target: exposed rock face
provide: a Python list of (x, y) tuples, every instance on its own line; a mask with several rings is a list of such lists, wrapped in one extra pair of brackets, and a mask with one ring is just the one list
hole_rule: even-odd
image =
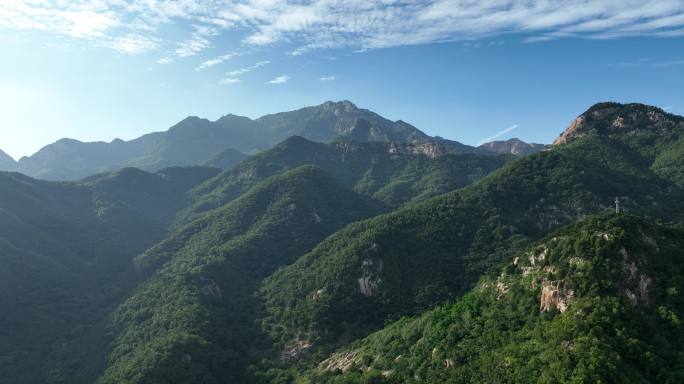
[(297, 359), (304, 353), (310, 349), (312, 345), (307, 339), (297, 339), (292, 342), (285, 347), (281, 352), (281, 360), (293, 360)]
[(218, 299), (222, 299), (223, 298), (222, 294), (222, 290), (221, 288), (214, 280), (201, 277), (200, 280), (204, 283), (203, 292), (205, 295), (209, 295), (213, 297)]
[(345, 353), (335, 353), (329, 358), (323, 361), (320, 365), (323, 371), (327, 371), (326, 372), (339, 370), (343, 372), (346, 372), (359, 363), (358, 352), (354, 351), (350, 351)]
[(548, 312), (554, 309), (558, 309), (562, 314), (567, 309), (570, 302), (575, 299), (575, 294), (573, 290), (568, 288), (564, 282), (565, 281), (544, 281), (542, 284), (542, 288), (540, 304), (540, 311), (544, 312)]
[(547, 149), (549, 145), (533, 143), (527, 143), (517, 138), (513, 138), (505, 141), (494, 141), (483, 144), (478, 147), (478, 149), (483, 149), (492, 153), (501, 154), (524, 155), (541, 151)]
[(659, 132), (671, 130), (679, 124), (684, 123), (683, 117), (670, 114), (656, 107), (640, 104), (599, 103), (595, 105), (574, 120), (568, 127), (552, 144), (556, 145), (563, 144), (575, 138), (590, 134), (610, 135), (621, 134), (632, 134), (640, 132)]
[(375, 295), (382, 281), (381, 277), (378, 275), (382, 272), (383, 264), (381, 260), (377, 262), (371, 259), (367, 259), (362, 261), (362, 276), (358, 279), (359, 291), (365, 296), (369, 297)]
[(586, 119), (584, 115), (580, 115), (574, 120), (571, 123), (566, 129), (558, 138), (554, 140), (553, 145), (563, 144), (567, 142), (569, 139), (581, 135), (577, 132), (580, 131), (583, 126)]
[(451, 150), (437, 142), (426, 142), (424, 143), (390, 143), (388, 147), (388, 153), (394, 155), (424, 155), (430, 158), (437, 158), (449, 154), (457, 153)]
[[(651, 277), (639, 272), (639, 269), (634, 261), (630, 259), (629, 253), (622, 247), (620, 251), (623, 256), (623, 269), (632, 283), (638, 279), (636, 286), (628, 284), (628, 286), (624, 288), (624, 293), (632, 305), (636, 305), (640, 303), (649, 304), (649, 288), (653, 282)], [(655, 240), (642, 233), (642, 240), (653, 247), (655, 249), (657, 249), (657, 244)]]

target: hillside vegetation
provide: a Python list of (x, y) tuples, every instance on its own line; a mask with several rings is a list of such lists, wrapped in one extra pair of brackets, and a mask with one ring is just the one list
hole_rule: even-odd
[(676, 383), (684, 381), (684, 358), (680, 346), (684, 339), (682, 328), (684, 279), (684, 227), (658, 224), (637, 217), (611, 214), (594, 217), (562, 229), (518, 254), (495, 276), (485, 278), (470, 292), (453, 304), (444, 306), (414, 318), (405, 318), (335, 353), (318, 365), (303, 382), (320, 383), (526, 383), (532, 382), (561, 383), (577, 382)]
[(410, 144), (384, 143), (362, 143), (344, 140), (328, 144), (314, 142), (296, 136), (288, 139), (269, 150), (254, 156), (201, 185), (193, 193), (195, 200), (187, 214), (192, 217), (229, 202), (265, 178), (304, 165), (315, 165), (332, 175), (344, 186), (393, 206), (397, 206), (409, 201), (420, 200), (465, 186), (485, 176), (508, 161), (513, 157), (468, 154), (435, 156), (431, 146), (423, 147)]
[(516, 252), (560, 226), (579, 221), (590, 215), (613, 209), (614, 199), (618, 197), (624, 210), (631, 213), (670, 220), (681, 220), (684, 206), (683, 192), (676, 182), (653, 169), (660, 153), (672, 147), (672, 138), (679, 137), (684, 127), (674, 124), (664, 133), (656, 126), (651, 130), (641, 126), (641, 132), (630, 131), (622, 136), (595, 134), (582, 135), (552, 149), (519, 159), (466, 188), (445, 194), (348, 227), (325, 240), (311, 252), (267, 279), (261, 291), (267, 310), (263, 322), (266, 331), (283, 347), (296, 343), (307, 345), (306, 351), (325, 350), (343, 341), (364, 335), (383, 326), (387, 320), (415, 314), (460, 296), (473, 286), (482, 274), (510, 257)]
[(138, 267), (151, 275), (114, 314), (111, 329), (116, 338), (109, 358), (108, 368), (98, 383), (134, 383), (185, 382), (220, 383), (245, 381), (247, 363), (253, 358), (255, 348), (260, 348), (261, 333), (255, 321), (258, 309), (253, 294), (261, 280), (280, 266), (288, 264), (328, 235), (350, 222), (379, 213), (383, 206), (342, 187), (317, 167), (303, 166), (290, 171), (268, 178), (231, 203), (179, 229), (167, 239), (136, 259)]
[[(579, 116), (551, 146), (528, 145), (515, 139), (478, 148), (427, 136), (402, 121), (393, 122), (343, 101), (252, 120), (228, 114), (214, 123), (193, 117), (166, 133), (147, 136), (143, 153), (129, 154), (141, 168), (154, 168), (174, 159), (213, 165), (164, 168), (154, 173), (128, 167), (115, 172), (93, 174), (77, 182), (45, 182), (17, 173), (0, 173), (0, 381), (13, 384), (320, 383), (662, 382), (675, 384), (684, 380), (682, 316), (684, 216), (684, 118), (641, 104), (598, 103)], [(85, 146), (91, 155), (70, 157), (81, 144), (65, 141), (39, 156), (56, 172), (66, 157), (69, 169), (86, 174), (102, 165), (87, 156), (113, 156), (112, 148), (132, 148), (120, 141)], [(221, 140), (255, 146), (250, 131), (270, 128), (268, 139), (299, 134), (246, 159)]]

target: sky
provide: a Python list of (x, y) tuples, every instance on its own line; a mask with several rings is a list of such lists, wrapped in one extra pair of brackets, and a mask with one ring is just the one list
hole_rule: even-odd
[(672, 113), (684, 114), (684, 0), (377, 0), (23, 0), (0, 0), (0, 148), (17, 159), (65, 136), (85, 141), (132, 139), (145, 133), (165, 130), (190, 114), (214, 120), (229, 113), (252, 117), (319, 104), (327, 100), (349, 100), (393, 120), (405, 120), (427, 133), (475, 145), (485, 141), (517, 137), (530, 142), (550, 143), (577, 115), (599, 101), (640, 102), (658, 106)]

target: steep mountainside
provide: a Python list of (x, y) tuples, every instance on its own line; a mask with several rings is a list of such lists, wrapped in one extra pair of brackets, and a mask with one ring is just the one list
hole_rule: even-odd
[(17, 165), (14, 159), (5, 153), (4, 151), (0, 150), (0, 171), (15, 171), (17, 166)]
[[(652, 169), (656, 156), (666, 146), (659, 129), (643, 127), (639, 136), (587, 135), (560, 146), (516, 160), (471, 186), (362, 222), (351, 225), (331, 236), (295, 263), (277, 272), (267, 280), (262, 290), (268, 312), (263, 325), (280, 346), (307, 345), (301, 352), (327, 346), (378, 328), (388, 319), (419, 312), (460, 295), (470, 288), (485, 271), (509, 257), (517, 250), (558, 227), (611, 208), (615, 197), (619, 197), (623, 208), (629, 212), (667, 219), (682, 219), (684, 215), (684, 192), (672, 180)], [(675, 138), (682, 132), (678, 126), (666, 133)]]
[(413, 200), (419, 200), (465, 186), (495, 170), (512, 158), (508, 156), (486, 156), (469, 154), (457, 155), (446, 155), (434, 152), (435, 147), (429, 144), (361, 143), (344, 140), (328, 144), (313, 142), (300, 137), (292, 137), (264, 152), (256, 155), (201, 185), (193, 193), (195, 200), (187, 215), (191, 217), (230, 201), (260, 181), (275, 174), (307, 164), (316, 165), (332, 175), (345, 186), (394, 206)]
[(553, 144), (562, 144), (576, 138), (591, 134), (628, 136), (643, 134), (656, 134), (661, 133), (669, 136), (673, 129), (684, 124), (684, 117), (670, 114), (657, 107), (640, 104), (623, 104), (607, 102), (594, 105), (584, 113), (577, 117), (563, 133), (555, 140)]
[(455, 303), (426, 313), (416, 318), (402, 320), (332, 355), (308, 375), (312, 383), (528, 383), (532, 382), (561, 383), (575, 382), (674, 383), (684, 381), (684, 364), (680, 347), (684, 337), (681, 320), (684, 315), (684, 279), (684, 228), (661, 225), (632, 216), (610, 214), (590, 219), (563, 229), (515, 256), (498, 275), (483, 279), (473, 290)]
[(128, 166), (154, 171), (171, 166), (195, 165), (206, 163), (228, 148), (245, 153), (251, 153), (268, 148), (292, 135), (299, 135), (320, 141), (331, 141), (348, 133), (358, 119), (365, 119), (373, 123), (377, 134), (366, 139), (376, 141), (393, 141), (406, 142), (430, 138), (414, 127), (402, 122), (391, 122), (370, 111), (358, 108), (349, 101), (338, 102), (327, 102), (319, 106), (265, 116), (255, 120), (229, 114), (213, 122), (196, 117), (188, 117), (165, 132), (152, 133), (128, 142), (117, 139), (110, 143), (85, 143), (69, 139), (64, 139), (45, 147), (32, 156), (22, 158), (19, 162), (19, 171), (31, 176), (51, 180), (75, 180), (95, 173), (111, 171)]
[(349, 135), (355, 127), (355, 123), (360, 119), (369, 126), (369, 133), (364, 139), (371, 141), (386, 141), (403, 142), (424, 141), (430, 139), (426, 134), (414, 127), (402, 121), (393, 122), (384, 118), (377, 114), (366, 109), (360, 109), (347, 100), (339, 102), (326, 102), (318, 106), (303, 108), (295, 111), (280, 113), (264, 116), (256, 120), (272, 139), (274, 144), (290, 136), (301, 136), (314, 141), (329, 142), (341, 137)]
[[(431, 137), (404, 121), (390, 121), (371, 111), (357, 107), (349, 101), (323, 103), (318, 106), (264, 116), (255, 120), (235, 115), (226, 115), (215, 121), (192, 117), (188, 117), (165, 132), (152, 133), (130, 141), (115, 140), (110, 143), (101, 142), (85, 143), (76, 140), (64, 139), (43, 148), (34, 155), (20, 159), (18, 166), (19, 171), (33, 177), (51, 180), (76, 180), (96, 173), (112, 171), (125, 167), (135, 167), (149, 171), (156, 171), (166, 167), (204, 164), (224, 168), (231, 166), (241, 159), (241, 153), (253, 153), (267, 149), (291, 136), (301, 136), (313, 141), (329, 142), (342, 138), (363, 142), (371, 141), (420, 144), (433, 147), (435, 154), (450, 154), (477, 153), (482, 154), (513, 153), (517, 150), (497, 150), (493, 152), (484, 147), (477, 148), (437, 137)], [(520, 142), (515, 148), (532, 148)]]
[[(508, 382), (680, 382), (684, 378), (682, 316), (684, 213), (684, 119), (641, 104), (600, 103), (581, 115), (553, 145), (542, 149), (513, 140), (476, 148), (427, 137), (405, 123), (389, 121), (343, 101), (253, 120), (229, 114), (214, 122), (191, 117), (165, 133), (155, 133), (130, 142), (84, 144), (64, 139), (41, 159), (48, 165), (66, 158), (70, 168), (85, 175), (91, 157), (122, 168), (118, 172), (94, 174), (76, 182), (47, 182), (14, 173), (0, 173), (0, 382), (15, 384), (317, 383)], [(288, 139), (245, 160), (222, 139), (249, 147), (278, 136)], [(155, 168), (172, 160), (217, 166), (171, 167), (151, 173), (127, 165)], [(330, 132), (314, 141), (294, 134), (311, 135)], [(124, 160), (112, 145), (126, 149)], [(266, 132), (253, 141), (256, 128)], [(621, 213), (614, 213), (617, 197)]]
[(206, 168), (169, 169), (155, 175), (132, 169), (126, 169), (114, 174), (96, 176), (81, 183), (58, 183), (35, 180), (16, 173), (0, 173), (0, 293), (0, 350), (0, 368), (3, 378), (12, 378), (12, 383), (67, 382), (70, 374), (83, 368), (83, 361), (89, 358), (87, 349), (81, 347), (81, 343), (96, 333), (108, 311), (122, 298), (135, 279), (132, 269), (133, 257), (162, 238), (175, 211), (185, 204), (185, 192), (196, 184), (215, 174), (218, 170)]
[(231, 168), (240, 162), (248, 158), (248, 156), (238, 151), (229, 148), (217, 154), (213, 157), (201, 165), (223, 169), (227, 169)]
[(154, 171), (173, 166), (189, 166), (202, 164), (239, 141), (233, 131), (204, 119), (189, 117), (175, 125), (166, 132), (149, 134), (128, 142), (116, 139), (110, 143), (101, 142), (85, 143), (76, 140), (64, 139), (43, 148), (34, 155), (20, 159), (18, 163), (18, 171), (33, 177), (50, 180), (77, 180), (98, 173), (113, 171), (126, 167), (134, 167), (149, 171)]
[(248, 363), (260, 346), (261, 333), (255, 322), (257, 307), (254, 295), (260, 281), (279, 267), (290, 263), (329, 234), (350, 222), (379, 213), (383, 209), (380, 205), (345, 188), (317, 167), (303, 166), (265, 180), (234, 201), (179, 229), (171, 236), (138, 258), (137, 265), (140, 270), (151, 275), (113, 315), (112, 332), (116, 335), (106, 371), (98, 383), (164, 383), (178, 382), (225, 383), (244, 382)]
[(517, 138), (513, 138), (505, 141), (494, 141), (483, 144), (478, 147), (479, 149), (493, 153), (502, 154), (525, 155), (541, 151), (548, 148), (548, 146), (544, 144), (527, 143)]

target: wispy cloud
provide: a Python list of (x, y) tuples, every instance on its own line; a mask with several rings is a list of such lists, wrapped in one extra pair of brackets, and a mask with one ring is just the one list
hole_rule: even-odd
[(108, 39), (103, 41), (104, 45), (112, 48), (119, 52), (126, 54), (138, 54), (157, 48), (159, 44), (159, 40), (158, 38), (142, 36), (142, 35), (129, 34), (124, 36)]
[(220, 81), (221, 84), (228, 84), (226, 85), (232, 84), (239, 83), (241, 80), (238, 78), (225, 78)]
[(173, 61), (173, 59), (169, 57), (165, 57), (161, 58), (156, 61), (158, 63), (156, 64), (164, 65), (171, 64)]
[(665, 111), (668, 111), (673, 109), (673, 106), (671, 105), (667, 105), (669, 106), (664, 106), (661, 108)]
[(271, 63), (270, 62), (270, 61), (265, 60), (267, 61), (260, 61), (250, 66), (231, 71), (225, 73), (225, 76), (230, 77), (236, 77), (252, 71)]
[(239, 77), (254, 70), (264, 66), (270, 64), (270, 61), (260, 61), (250, 66), (227, 72), (224, 74), (224, 78), (219, 83), (226, 84), (233, 84), (241, 81)]
[[(95, 42), (126, 53), (135, 53), (172, 46), (177, 57), (190, 57), (212, 46), (214, 39), (229, 31), (249, 46), (263, 46), (283, 42), (294, 43), (296, 48), (290, 54), (297, 55), (316, 49), (344, 47), (359, 50), (449, 41), (473, 41), (509, 34), (524, 34), (530, 42), (576, 37), (610, 39), (632, 36), (684, 37), (684, 0), (567, 0), (561, 1), (497, 0), (393, 0), (379, 1), (357, 0), (211, 0), (186, 0), (178, 1), (156, 0), (120, 0), (114, 1), (92, 0), (67, 1), (59, 0), (2, 0), (0, 4), (0, 28), (6, 30), (34, 30)], [(177, 23), (194, 25), (195, 29), (189, 37), (177, 42), (164, 35), (165, 26)], [(126, 36), (139, 36), (134, 40), (105, 44)], [(151, 39), (142, 45), (142, 36)]]
[(492, 136), (484, 138), (480, 140), (479, 145), (481, 145), (485, 143), (493, 141), (498, 138), (518, 128), (519, 126), (518, 124), (514, 124), (507, 128), (500, 131), (499, 131)]
[(641, 58), (637, 60), (621, 62), (614, 65), (621, 67), (646, 67), (663, 68), (684, 65), (684, 59), (670, 60), (657, 60), (654, 58)]
[(182, 41), (178, 43), (175, 52), (178, 57), (186, 57), (193, 56), (203, 50), (212, 46), (212, 44), (208, 38), (212, 36), (218, 35), (218, 31), (216, 29), (204, 26), (196, 26), (194, 31), (189, 39)]
[(323, 82), (327, 82), (336, 80), (338, 78), (335, 76), (326, 76), (324, 77), (320, 77), (319, 80)]
[(684, 60), (675, 60), (671, 61), (666, 61), (655, 63), (654, 64), (655, 67), (668, 67), (684, 65)]
[(290, 76), (286, 75), (281, 75), (269, 81), (270, 84), (282, 84), (288, 82), (291, 78)]
[(209, 60), (203, 62), (198, 66), (194, 69), (197, 71), (200, 71), (207, 68), (220, 64), (221, 64), (235, 57), (240, 55), (239, 53), (235, 52), (231, 52), (226, 54), (225, 54)]

